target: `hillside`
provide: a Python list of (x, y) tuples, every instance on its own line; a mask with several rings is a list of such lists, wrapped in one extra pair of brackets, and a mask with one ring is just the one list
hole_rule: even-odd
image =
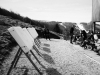
[(20, 25), (22, 27), (27, 27), (25, 26), (30, 27), (32, 26), (27, 23), (22, 22), (18, 20), (12, 19), (2, 15), (0, 15), (0, 65), (2, 65), (2, 63), (10, 53), (12, 51), (12, 47), (16, 46), (16, 42), (15, 41), (11, 36), (7, 30), (9, 27), (14, 26), (19, 26)]
[[(1, 66), (4, 60), (5, 60), (8, 55), (9, 57), (10, 52), (11, 52), (13, 47), (16, 46), (16, 42), (15, 41), (11, 36), (7, 30), (9, 27), (14, 26), (21, 26), (22, 28), (25, 27), (35, 27), (40, 37), (42, 37), (41, 33), (41, 29), (45, 26), (46, 27), (50, 30), (50, 37), (52, 38), (61, 39), (59, 38), (64, 37), (64, 39), (68, 40), (69, 38), (69, 30), (72, 25), (75, 25), (75, 23), (69, 23), (65, 22), (67, 23), (61, 23), (64, 25), (60, 25), (61, 22), (51, 21), (42, 21), (32, 20), (27, 17), (23, 18), (25, 17), (20, 16), (20, 15), (13, 12), (9, 12), (9, 11), (3, 9), (3, 11), (0, 7), (0, 10), (3, 12), (0, 12), (1, 16), (0, 14), (0, 64)], [(21, 19), (24, 18), (24, 21)]]

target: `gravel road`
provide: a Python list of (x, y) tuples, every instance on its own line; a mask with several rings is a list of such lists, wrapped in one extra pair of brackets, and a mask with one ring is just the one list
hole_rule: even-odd
[[(100, 75), (100, 63), (91, 58), (86, 54), (82, 48), (76, 45), (70, 44), (69, 41), (55, 39), (51, 39), (51, 41), (43, 39), (40, 39), (41, 42), (44, 43), (50, 44), (50, 47), (49, 47), (42, 45), (41, 44), (41, 49), (39, 49), (39, 51), (41, 55), (40, 57), (34, 49), (33, 51), (34, 53), (41, 63), (41, 64), (38, 63), (35, 58), (31, 55), (30, 55), (32, 59), (37, 66), (43, 74), (44, 75)], [(15, 69), (12, 70), (11, 75), (39, 75), (38, 73), (28, 60), (23, 53)], [(7, 58), (3, 64), (3, 66), (2, 66), (0, 71), (0, 75), (6, 75), (7, 72), (10, 66), (10, 64), (14, 57), (17, 51), (18, 47), (18, 46), (14, 48), (13, 52), (11, 52), (11, 55)], [(28, 70), (26, 73), (27, 68)], [(22, 69), (23, 68), (25, 69)]]

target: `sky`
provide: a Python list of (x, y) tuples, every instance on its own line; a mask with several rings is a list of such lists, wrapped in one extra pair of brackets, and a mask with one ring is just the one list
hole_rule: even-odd
[(92, 17), (92, 0), (0, 0), (0, 7), (1, 7), (8, 10), (13, 11), (20, 14), (21, 15), (26, 17), (26, 16), (32, 19), (37, 20), (55, 21), (68, 22), (77, 22), (75, 23), (84, 22), (90, 22)]

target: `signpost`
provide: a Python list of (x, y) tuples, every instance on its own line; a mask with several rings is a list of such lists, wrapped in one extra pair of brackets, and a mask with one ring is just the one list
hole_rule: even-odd
[(40, 75), (42, 75), (42, 71), (41, 73), (40, 71), (33, 61), (32, 60), (28, 53), (30, 52), (41, 66), (41, 63), (40, 62), (32, 51), (33, 46), (33, 42), (31, 37), (32, 36), (28, 37), (29, 35), (26, 30), (27, 29), (23, 29), (20, 27), (12, 27), (8, 29), (8, 30), (12, 36), (18, 44), (20, 48), (19, 49), (16, 55), (15, 56), (14, 60), (12, 62), (8, 72), (7, 75), (10, 75), (10, 73), (12, 69), (12, 68), (16, 67), (16, 65), (22, 53), (23, 52), (28, 59), (38, 72)]

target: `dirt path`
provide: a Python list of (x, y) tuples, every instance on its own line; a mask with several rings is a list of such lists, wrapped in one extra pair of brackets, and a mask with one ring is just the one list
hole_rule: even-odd
[[(43, 71), (44, 75), (100, 75), (100, 64), (88, 56), (87, 55), (82, 48), (76, 45), (73, 45), (69, 43), (69, 41), (53, 39), (50, 40), (52, 41), (48, 41), (44, 39), (41, 39), (41, 42), (45, 43), (50, 44), (50, 47), (44, 46), (41, 47), (43, 48), (38, 51), (41, 53), (42, 57), (38, 55), (36, 51), (33, 50), (33, 51), (41, 63), (43, 65), (38, 64), (38, 63), (34, 58), (33, 56), (32, 59), (41, 71), (42, 73)], [(22, 55), (17, 65), (17, 67), (23, 68), (25, 67), (29, 69), (27, 73), (27, 75), (39, 75), (32, 65), (30, 63), (25, 56), (26, 55)], [(4, 66), (3, 68), (2, 66), (2, 71), (3, 71), (1, 75), (6, 75), (7, 71), (14, 56), (17, 51), (18, 47), (16, 47), (11, 54), (9, 58), (5, 61)], [(24, 75), (25, 73), (25, 69), (21, 69), (17, 68), (18, 69), (13, 69), (11, 73), (11, 75)], [(45, 67), (46, 69), (43, 68)]]

